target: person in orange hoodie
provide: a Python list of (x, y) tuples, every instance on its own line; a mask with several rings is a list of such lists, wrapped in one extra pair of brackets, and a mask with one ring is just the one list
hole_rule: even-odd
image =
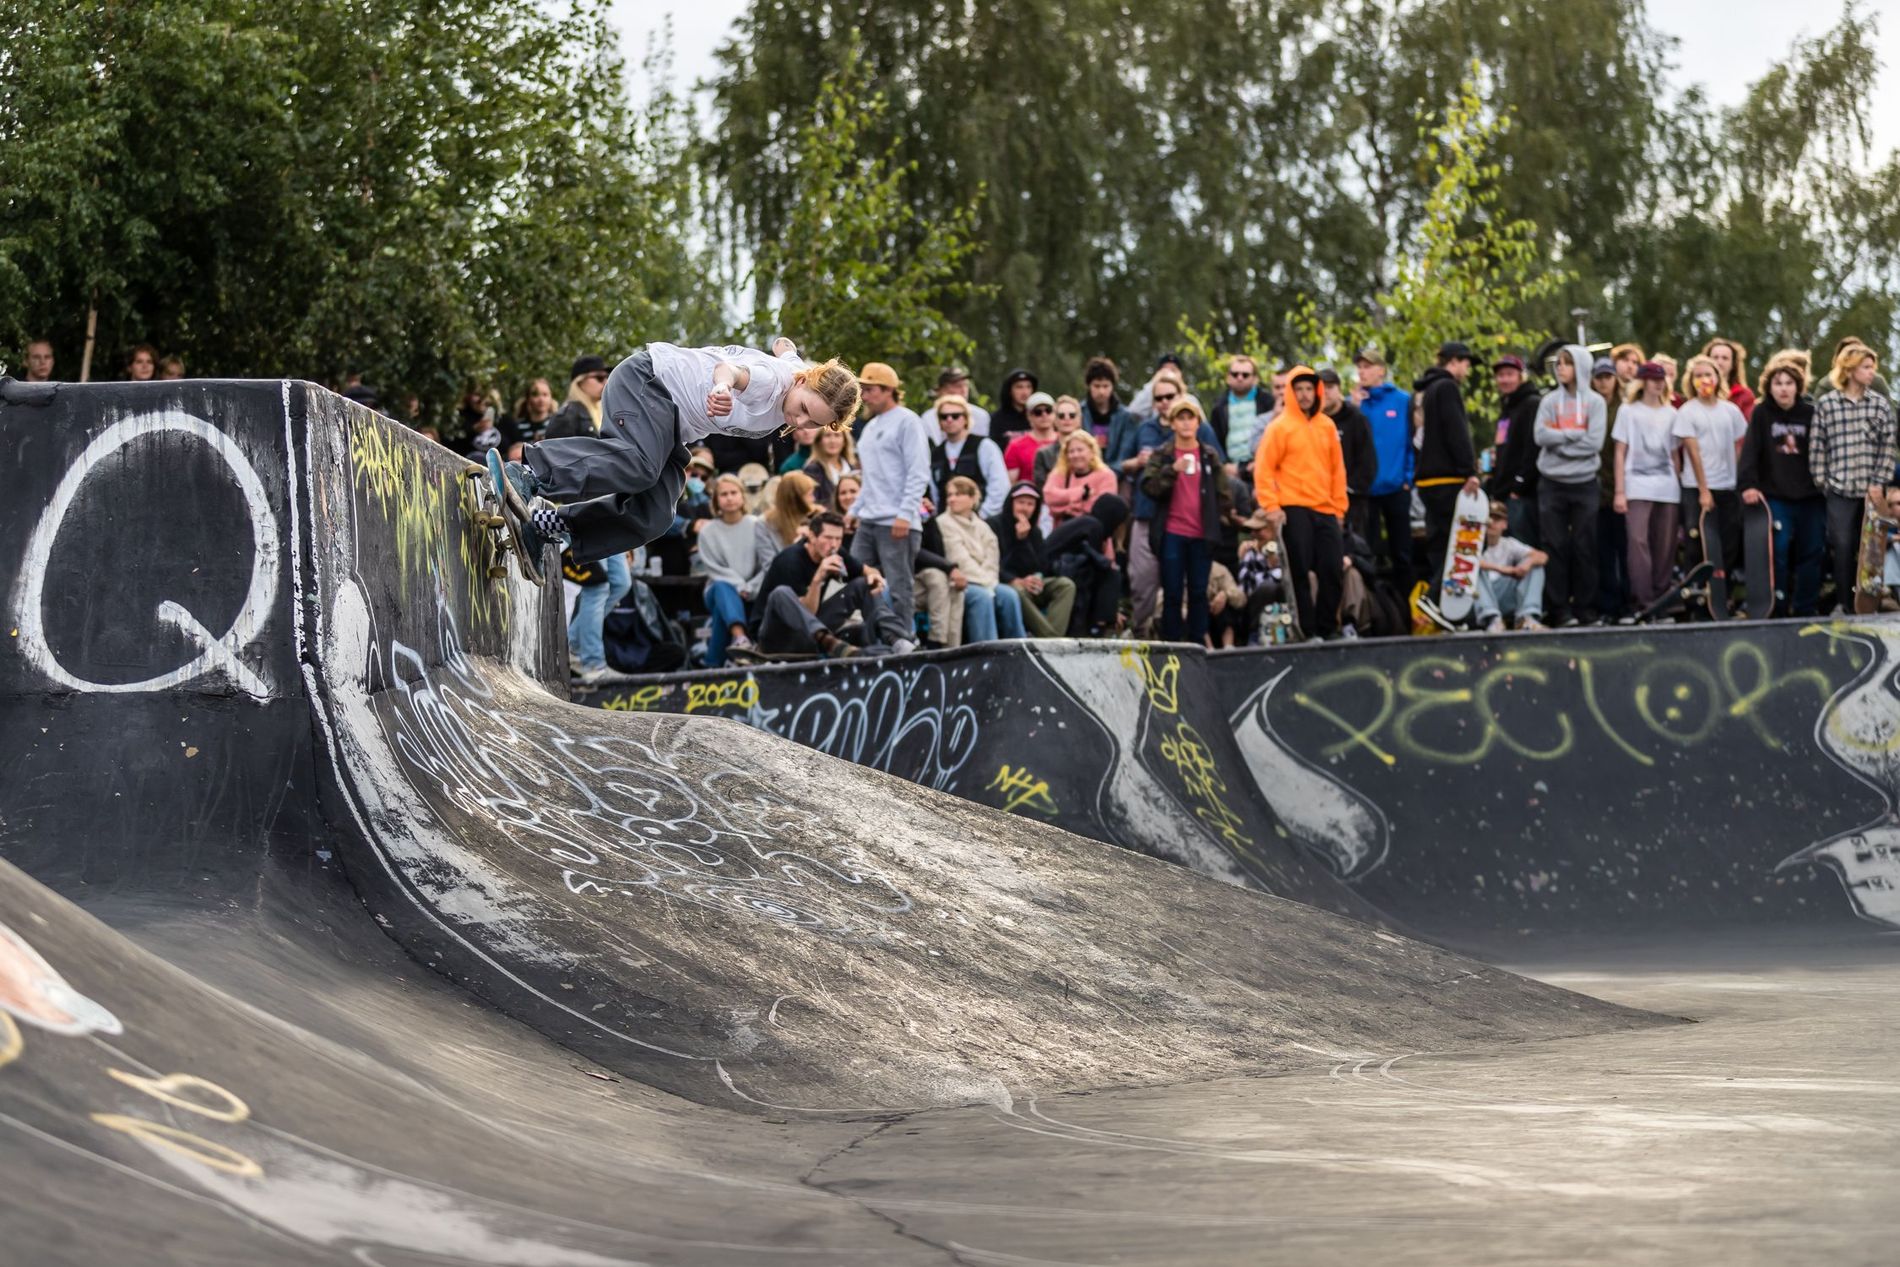
[[(1290, 372), (1285, 406), (1264, 431), (1255, 457), (1254, 480), (1259, 505), (1280, 537), (1295, 596), (1301, 630), (1309, 637), (1324, 639), (1336, 636), (1344, 566), (1342, 519), (1349, 508), (1345, 464), (1336, 426), (1320, 407), (1320, 382), (1315, 370), (1298, 365)], [(1317, 576), (1317, 597), (1307, 575)]]

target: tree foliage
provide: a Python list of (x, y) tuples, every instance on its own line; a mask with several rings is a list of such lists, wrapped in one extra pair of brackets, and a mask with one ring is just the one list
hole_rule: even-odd
[(754, 322), (762, 336), (772, 330), (790, 331), (810, 355), (840, 357), (856, 367), (872, 360), (894, 362), (901, 376), (921, 376), (935, 367), (966, 361), (975, 345), (942, 310), (957, 301), (981, 302), (994, 292), (968, 280), (966, 261), (974, 248), (970, 232), (982, 194), (980, 186), (965, 200), (924, 217), (903, 197), (916, 167), (897, 158), (893, 144), (866, 152), (866, 142), (884, 116), (888, 104), (881, 94), (869, 90), (862, 53), (854, 46), (837, 74), (821, 85), (815, 107), (795, 135), (789, 169), (795, 196), (782, 229), (762, 246), (757, 265), (757, 293), (769, 304)]
[(533, 0), (458, 0), (419, 7), (390, 0), (178, 0), (54, 6), (2, 0), (17, 37), (0, 52), (0, 344), (43, 333), (55, 338), (64, 371), (76, 371), (87, 306), (97, 303), (104, 374), (140, 340), (182, 353), (193, 373), (290, 374), (334, 381), (353, 366), (383, 388), (446, 403), (471, 376), (558, 374), (578, 351), (606, 351), (687, 327), (715, 333), (720, 317), (695, 274), (708, 246), (683, 238), (697, 205), (687, 165), (693, 122), (665, 93), (638, 112), (628, 106), (604, 4), (586, 0), (558, 13)]

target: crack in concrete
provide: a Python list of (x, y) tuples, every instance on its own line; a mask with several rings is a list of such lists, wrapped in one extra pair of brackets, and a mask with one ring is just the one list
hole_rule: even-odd
[(874, 1128), (855, 1137), (821, 1157), (799, 1176), (799, 1183), (840, 1201), (845, 1201), (888, 1225), (901, 1237), (944, 1254), (949, 1262), (965, 1267), (979, 1267), (950, 1244), (938, 1242), (912, 1230), (901, 1220), (852, 1195), (836, 1191), (831, 1184), (815, 1178), (819, 1173), (833, 1162), (870, 1142), (890, 1127), (903, 1124), (910, 1120), (910, 1115), (899, 1115), (879, 1122)]

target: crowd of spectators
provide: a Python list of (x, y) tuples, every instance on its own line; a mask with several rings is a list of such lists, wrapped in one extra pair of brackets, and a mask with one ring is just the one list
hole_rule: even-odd
[[(698, 577), (705, 619), (689, 661), (717, 667), (735, 656), (845, 655), (1011, 638), (1141, 636), (1226, 648), (1278, 640), (1290, 626), (1309, 638), (1408, 634), (1442, 569), (1459, 493), (1482, 488), (1493, 498), (1474, 619), (1490, 631), (1626, 621), (1667, 593), (1702, 554), (1691, 534), (1705, 526), (1737, 594), (1745, 584), (1742, 507), (1765, 502), (1772, 510), (1777, 616), (1809, 617), (1852, 602), (1864, 506), (1886, 506), (1897, 477), (1895, 411), (1873, 349), (1845, 338), (1818, 375), (1805, 351), (1778, 351), (1751, 381), (1744, 347), (1716, 337), (1683, 364), (1626, 342), (1605, 350), (1558, 344), (1481, 363), (1467, 344), (1449, 340), (1409, 392), (1391, 382), (1379, 348), (1361, 348), (1346, 365), (1262, 367), (1245, 355), (1228, 360), (1221, 387), (1201, 399), (1171, 354), (1134, 384), (1105, 356), (1083, 365), (1079, 393), (1052, 395), (1032, 369), (1013, 368), (987, 400), (960, 367), (942, 370), (920, 415), (894, 367), (873, 361), (857, 371), (864, 410), (846, 429), (807, 428), (763, 438), (713, 434), (693, 453), (672, 528), (645, 551), (563, 571), (578, 590), (571, 640), (576, 672), (589, 684), (618, 678), (602, 647), (602, 620), (643, 578)], [(530, 379), (509, 405), (496, 392), (468, 391), (447, 428), (418, 421), (418, 429), (473, 456), (598, 430), (609, 361), (590, 354), (574, 361), (560, 395), (548, 378)], [(182, 377), (182, 363), (142, 344), (127, 359), (126, 378)], [(1469, 403), (1473, 372), (1490, 374), (1498, 403), (1495, 424), (1474, 428)], [(53, 347), (41, 340), (27, 347), (26, 378), (54, 378)], [(379, 394), (353, 376), (342, 393), (381, 410)]]

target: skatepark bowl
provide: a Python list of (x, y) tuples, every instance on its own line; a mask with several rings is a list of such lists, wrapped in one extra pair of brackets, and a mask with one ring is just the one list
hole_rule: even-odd
[(451, 454), (323, 389), (290, 381), (32, 387), (0, 379), (0, 444), (11, 460), (0, 576), (9, 651), (0, 669), (0, 1138), (8, 1183), (0, 1256), (6, 1264), (665, 1264), (1892, 1263), (1900, 1078), (1894, 1075), (1900, 624), (1880, 618), (1335, 644), (1207, 656), (1187, 647), (1063, 642), (659, 679), (570, 702), (559, 590), (491, 580)]

